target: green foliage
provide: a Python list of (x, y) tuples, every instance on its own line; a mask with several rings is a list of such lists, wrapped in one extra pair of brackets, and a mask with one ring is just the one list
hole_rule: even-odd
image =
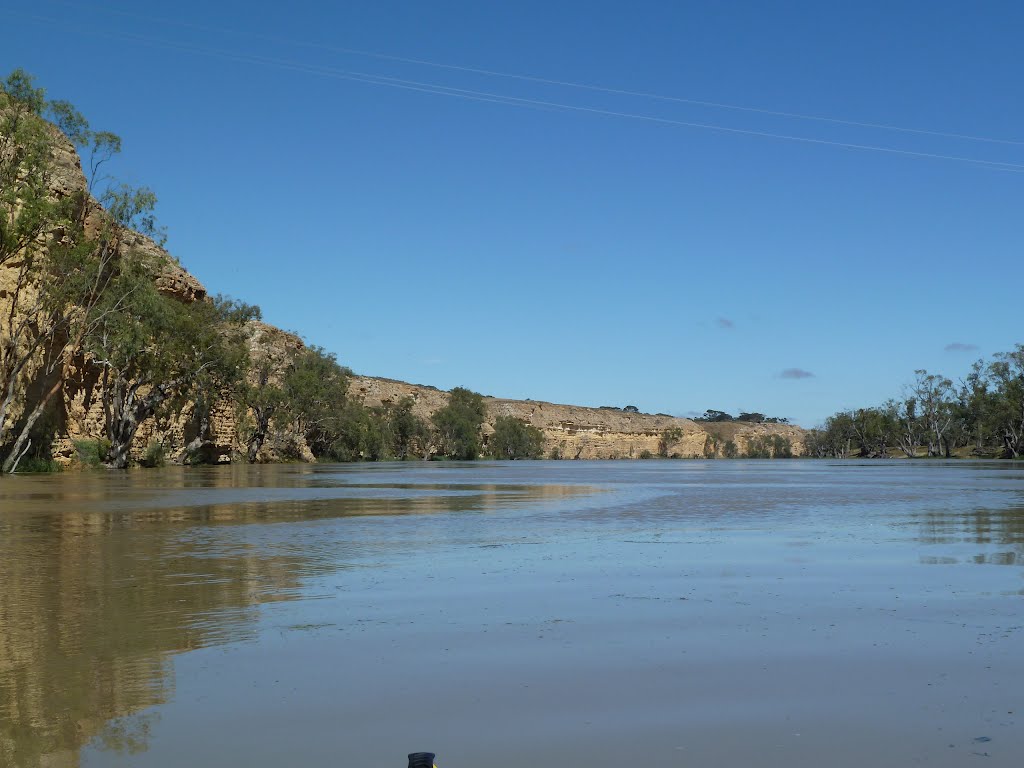
[(54, 135), (41, 116), (46, 107), (45, 91), (34, 87), (32, 78), (22, 70), (15, 70), (0, 86), (0, 266), (17, 256), (21, 260), (30, 260), (27, 269), (32, 269), (32, 261), (42, 252), (39, 246), (42, 235), (70, 218), (71, 200), (52, 200), (49, 194), (49, 180), (53, 169), (52, 154)]
[(95, 440), (80, 440), (74, 441), (74, 445), (76, 452), (76, 459), (78, 463), (86, 467), (97, 468), (102, 466), (103, 460), (110, 448), (110, 444), (109, 440), (103, 439)]
[(563, 460), (563, 454), (560, 446), (554, 446), (549, 453), (548, 458), (551, 460)]
[[(82, 113), (66, 101), (46, 102), (45, 94), (23, 70), (16, 70), (0, 86), (0, 266), (18, 264), (8, 296), (11, 306), (8, 322), (0, 332), (0, 386), (9, 396), (0, 400), (0, 445), (5, 446), (2, 469), (10, 472), (24, 448), (32, 443), (31, 434), (60, 386), (49, 383), (70, 357), (90, 354), (85, 338), (101, 318), (112, 321), (122, 310), (112, 279), (117, 272), (116, 249), (111, 245), (127, 222), (108, 220), (95, 232), (86, 234), (87, 195), (79, 190), (67, 195), (51, 195), (59, 130), (78, 148), (99, 148), (107, 159), (120, 149), (120, 140), (112, 133), (94, 133)], [(39, 398), (24, 404), (25, 417), (12, 443), (7, 440), (10, 394), (20, 379), (33, 369)], [(155, 228), (152, 210), (156, 198), (150, 193), (137, 201)]]
[(368, 409), (355, 401), (348, 401), (339, 409), (338, 434), (330, 452), (330, 457), (335, 460), (344, 461), (368, 460), (373, 461), (414, 458), (426, 456), (428, 452), (430, 431), (426, 423), (412, 412), (412, 399), (406, 399), (397, 404)]
[[(793, 454), (791, 441), (786, 437), (779, 435), (767, 435), (752, 437), (747, 443), (746, 458), (757, 459), (769, 459), (792, 458)], [(727, 456), (731, 459), (735, 456)]]
[(658, 455), (664, 458), (670, 457), (671, 448), (683, 438), (683, 430), (678, 427), (671, 427), (664, 430), (659, 440), (658, 449)]
[(773, 435), (771, 439), (771, 444), (772, 458), (778, 459), (783, 458), (793, 458), (794, 454), (791, 440), (781, 435)]
[(421, 418), (413, 413), (414, 401), (406, 396), (396, 404), (385, 406), (378, 413), (385, 426), (385, 433), (388, 443), (389, 455), (399, 459), (425, 457), (429, 451), (430, 431), (428, 424)]
[(721, 422), (737, 422), (760, 423), (784, 424), (788, 423), (788, 418), (782, 417), (770, 417), (758, 412), (742, 412), (735, 417), (728, 413), (723, 411), (712, 409), (707, 409), (702, 416), (694, 417), (693, 421), (714, 423)]
[(34, 77), (19, 67), (11, 72), (0, 86), (0, 92), (6, 97), (5, 101), (13, 104), (19, 108), (37, 116), (42, 115), (46, 107), (45, 90), (36, 86)]
[(88, 189), (92, 194), (99, 183), (111, 181), (110, 176), (100, 175), (101, 168), (113, 157), (121, 152), (122, 144), (120, 137), (110, 132), (94, 132), (90, 137), (90, 148), (88, 180)]
[(772, 457), (770, 444), (767, 438), (758, 436), (748, 439), (746, 449), (745, 458), (754, 459), (768, 459)]
[(648, 460), (654, 458), (654, 454), (649, 450), (645, 449), (646, 450), (641, 451), (638, 457), (641, 460)]
[(537, 459), (543, 457), (543, 433), (537, 427), (511, 416), (500, 416), (495, 420), (494, 432), (490, 437), (488, 444), (488, 452), (493, 458), (510, 460), (521, 459)]
[(278, 419), (302, 435), (316, 457), (348, 458), (351, 452), (345, 433), (353, 428), (356, 419), (348, 404), (347, 394), (351, 371), (339, 365), (334, 354), (314, 346), (303, 351), (285, 375), (283, 389), (286, 407)]
[(130, 448), (139, 424), (165, 410), (195, 397), (198, 393), (231, 391), (240, 384), (247, 358), (243, 324), (259, 316), (257, 308), (222, 297), (186, 303), (159, 292), (150, 269), (136, 260), (121, 263), (100, 306), (102, 312), (84, 342), (93, 360), (102, 361), (101, 381), (105, 407), (107, 436), (112, 445), (105, 462), (116, 468), (127, 466)]
[(58, 473), (63, 471), (63, 466), (51, 458), (44, 458), (28, 457), (19, 462), (17, 469), (17, 473), (31, 474)]
[(155, 213), (157, 198), (153, 191), (146, 187), (136, 188), (124, 183), (111, 187), (101, 196), (100, 201), (113, 220), (121, 228), (132, 229), (150, 238), (162, 246), (166, 241), (166, 230), (158, 223)]
[(1017, 344), (1012, 352), (997, 354), (987, 369), (988, 385), (992, 392), (992, 398), (987, 419), (991, 433), (1002, 442), (1003, 455), (1009, 458), (1019, 458), (1024, 452), (1024, 344)]
[(380, 421), (367, 409), (360, 404), (345, 399), (337, 404), (332, 417), (333, 440), (326, 449), (314, 449), (315, 455), (337, 461), (357, 461), (363, 459), (378, 461), (387, 458), (387, 447)]
[(269, 436), (274, 419), (286, 406), (285, 393), (280, 383), (287, 362), (265, 350), (256, 350), (254, 360), (250, 360), (249, 375), (239, 384), (237, 402), (239, 412), (236, 423), (240, 436), (246, 444), (246, 459), (250, 464), (258, 460), (260, 451)]
[(728, 422), (733, 420), (732, 416), (726, 412), (713, 409), (707, 409), (702, 416), (696, 417), (694, 419), (695, 421), (704, 422)]
[(92, 135), (88, 121), (80, 111), (67, 101), (51, 101), (47, 106), (47, 116), (76, 147), (82, 148), (89, 145)]
[(405, 459), (428, 455), (431, 434), (426, 422), (413, 412), (414, 402), (411, 398), (369, 409), (348, 397), (350, 370), (338, 364), (334, 355), (318, 347), (310, 347), (300, 353), (283, 375), (281, 388), (263, 384), (269, 377), (261, 374), (263, 367), (257, 368), (257, 384), (245, 388), (245, 403), (254, 414), (255, 430), (260, 430), (259, 421), (269, 410), (278, 429), (296, 432), (301, 435), (317, 459), (339, 461)]
[(143, 456), (139, 460), (139, 464), (144, 467), (151, 468), (156, 468), (165, 466), (167, 462), (166, 449), (162, 442), (157, 441), (153, 441), (149, 443)]
[(922, 370), (915, 371), (915, 378), (902, 398), (888, 400), (883, 406), (842, 412), (830, 416), (822, 426), (806, 435), (807, 456), (844, 458), (855, 453), (863, 457), (888, 457), (896, 447), (907, 457), (951, 457), (958, 448), (977, 455), (996, 455), (1014, 459), (1024, 454), (1024, 345), (1018, 344), (1013, 351), (997, 354), (992, 361), (979, 360), (957, 388), (950, 379)]
[(723, 450), (723, 456), (728, 459), (733, 459), (738, 457), (739, 453), (736, 443), (732, 440), (728, 440), (724, 443)]
[(448, 404), (433, 414), (432, 421), (435, 428), (436, 440), (441, 455), (450, 458), (468, 460), (477, 458), (481, 451), (481, 439), (480, 432), (486, 410), (482, 396), (465, 388), (457, 387), (451, 391)]

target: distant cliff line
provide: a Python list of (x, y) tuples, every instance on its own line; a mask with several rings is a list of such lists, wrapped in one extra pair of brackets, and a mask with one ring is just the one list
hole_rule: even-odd
[[(485, 442), (493, 432), (496, 418), (510, 416), (537, 427), (544, 436), (544, 458), (555, 456), (564, 459), (717, 458), (746, 456), (752, 447), (760, 451), (768, 440), (777, 437), (787, 441), (794, 455), (802, 455), (805, 430), (797, 426), (784, 424), (724, 423), (699, 423), (690, 419), (530, 400), (524, 401), (485, 396), (486, 416), (483, 426)], [(370, 407), (392, 404), (409, 397), (415, 403), (413, 411), (426, 419), (446, 404), (447, 393), (430, 387), (376, 377), (354, 376), (350, 385), (351, 395)]]

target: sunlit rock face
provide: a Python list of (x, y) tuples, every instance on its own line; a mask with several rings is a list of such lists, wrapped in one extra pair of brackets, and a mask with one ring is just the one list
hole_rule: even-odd
[[(742, 456), (753, 439), (776, 435), (786, 438), (797, 456), (804, 450), (803, 429), (787, 425), (735, 423), (709, 424), (668, 416), (488, 397), (486, 422), (483, 427), (485, 448), (497, 416), (512, 416), (535, 425), (545, 434), (544, 455), (570, 459), (624, 459), (663, 455), (685, 458), (709, 458), (727, 455), (727, 442)], [(201, 461), (225, 463), (244, 455), (248, 432), (247, 416), (231, 401), (216, 393), (208, 393), (208, 417), (192, 402), (180, 403), (171, 413), (142, 422), (132, 451), (136, 459), (143, 455), (151, 444), (160, 443), (171, 461), (183, 460), (187, 447), (201, 434), (203, 441)], [(63, 369), (53, 454), (60, 462), (71, 462), (76, 452), (75, 441), (101, 439), (105, 434), (102, 379), (99, 368), (87, 358), (77, 358)], [(161, 246), (141, 233), (127, 231), (116, 245), (125, 257), (142, 260), (154, 269), (158, 289), (183, 302), (207, 301), (207, 289)], [(369, 406), (380, 406), (411, 397), (416, 415), (426, 418), (447, 403), (447, 393), (432, 387), (357, 375), (348, 390), (351, 396)], [(269, 361), (274, 372), (270, 383), (279, 384), (281, 373), (304, 346), (301, 338), (259, 321), (249, 325), (249, 351), (253, 361)], [(56, 166), (49, 182), (53, 197), (63, 197), (86, 190), (87, 184), (78, 153), (70, 142), (54, 128)], [(275, 461), (286, 457), (313, 461), (313, 456), (301, 435), (275, 428), (259, 452), (258, 461)], [(86, 231), (94, 233), (102, 226), (106, 212), (92, 196), (87, 201)], [(0, 311), (6, 315), (10, 310), (9, 284), (17, 262), (0, 270)], [(24, 406), (32, 402), (33, 386), (27, 383), (15, 398)], [(666, 443), (666, 430), (672, 430), (672, 439)], [(33, 380), (31, 368), (25, 380)]]
[[(512, 416), (540, 428), (545, 438), (545, 456), (557, 455), (566, 459), (630, 459), (662, 454), (684, 458), (708, 458), (724, 456), (726, 443), (732, 441), (741, 455), (745, 453), (751, 440), (760, 437), (779, 435), (789, 440), (796, 456), (803, 452), (803, 429), (789, 425), (740, 423), (708, 424), (669, 416), (634, 413), (609, 408), (590, 408), (537, 401), (521, 401), (486, 397), (487, 415), (483, 429), (485, 441), (493, 431), (494, 421), (500, 416)], [(407, 397), (414, 401), (413, 412), (425, 419), (447, 403), (447, 393), (432, 387), (379, 378), (356, 376), (350, 386), (349, 393), (368, 406), (395, 404)], [(667, 445), (663, 444), (667, 430), (678, 430)]]
[[(57, 460), (66, 463), (71, 461), (75, 453), (74, 441), (103, 438), (105, 432), (102, 381), (98, 367), (88, 358), (80, 357), (69, 362), (56, 374), (62, 381), (55, 416), (57, 429), (52, 451)], [(167, 251), (149, 237), (134, 231), (125, 231), (115, 245), (122, 257), (147, 262), (157, 276), (156, 285), (161, 292), (183, 302), (207, 301), (206, 288)], [(198, 430), (195, 403), (182, 403), (171, 414), (144, 422), (139, 430), (133, 451), (138, 458), (152, 442), (163, 443), (171, 459), (180, 459), (184, 450)], [(54, 142), (53, 154), (54, 164), (48, 179), (50, 193), (56, 200), (86, 191), (88, 186), (79, 155), (71, 142), (56, 129), (52, 127)], [(236, 417), (234, 405), (213, 394), (209, 424), (204, 428), (208, 435), (204, 451), (206, 458), (216, 461), (228, 461), (236, 447)], [(14, 398), (13, 423), (36, 402), (33, 398), (49, 385), (41, 376), (38, 365), (28, 365)], [(0, 268), (0, 316), (10, 318), (13, 289), (23, 260), (13, 259)], [(107, 214), (95, 198), (88, 196), (86, 200), (85, 233), (91, 236), (100, 230)], [(60, 231), (46, 233), (44, 245), (66, 236)], [(32, 306), (29, 296), (20, 306)], [(18, 323), (19, 315), (14, 315), (11, 327)], [(32, 339), (27, 337), (23, 343), (30, 344)]]

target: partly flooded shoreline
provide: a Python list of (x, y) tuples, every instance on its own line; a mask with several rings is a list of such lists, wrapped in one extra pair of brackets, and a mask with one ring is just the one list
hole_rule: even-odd
[(1004, 462), (528, 462), (242, 467), (7, 478), (0, 488), (0, 761), (13, 766), (332, 765), (401, 765), (408, 751), (436, 750), (441, 765), (802, 765), (958, 765), (982, 755), (989, 765), (1015, 765), (1024, 751), (1015, 681), (1024, 671), (1019, 649), (1024, 632), (1024, 467)]

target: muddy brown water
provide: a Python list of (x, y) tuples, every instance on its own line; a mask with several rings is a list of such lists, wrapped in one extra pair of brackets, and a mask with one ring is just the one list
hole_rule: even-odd
[(5, 478), (0, 484), (0, 766), (253, 766), (404, 768), (407, 751), (434, 750), (441, 768), (592, 766), (1020, 766), (1024, 752), (1024, 466), (983, 462), (649, 461), (241, 467)]

